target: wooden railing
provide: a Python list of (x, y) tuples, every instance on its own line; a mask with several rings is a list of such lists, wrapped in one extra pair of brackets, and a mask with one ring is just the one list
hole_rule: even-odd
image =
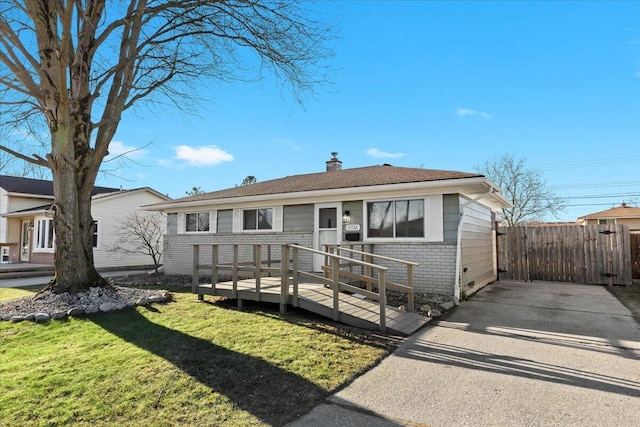
[[(232, 245), (231, 263), (223, 264), (219, 262), (219, 244), (206, 245), (194, 244), (193, 249), (193, 257), (192, 292), (198, 294), (198, 299), (202, 300), (204, 296), (198, 293), (201, 269), (210, 271), (212, 292), (215, 291), (220, 271), (230, 271), (232, 278), (232, 298), (237, 298), (238, 292), (237, 284), (241, 272), (248, 273), (244, 276), (252, 276), (255, 281), (255, 291), (260, 301), (261, 278), (265, 274), (278, 273), (281, 278), (280, 301), (280, 310), (284, 312), (288, 303), (298, 308), (299, 283), (301, 278), (309, 279), (313, 282), (325, 285), (331, 289), (333, 298), (332, 316), (334, 321), (339, 321), (340, 298), (343, 292), (357, 293), (379, 304), (380, 332), (386, 332), (386, 287), (408, 292), (409, 310), (413, 310), (413, 288), (387, 281), (386, 276), (388, 268), (370, 262), (325, 251), (320, 251), (294, 244), (276, 245), (252, 245), (252, 261), (240, 261), (238, 244)], [(323, 268), (323, 273), (313, 273), (300, 270), (300, 253), (317, 254), (325, 256), (326, 264)], [(211, 247), (211, 262), (206, 264), (200, 262), (201, 246)], [(365, 289), (340, 280), (346, 278), (364, 281), (370, 285)], [(273, 259), (271, 246), (281, 246), (281, 259)], [(402, 261), (386, 257), (378, 256), (362, 252), (363, 254), (392, 261)], [(353, 266), (362, 268), (366, 274), (353, 273)], [(262, 259), (263, 246), (267, 246), (267, 260)], [(417, 264), (404, 261), (408, 269)], [(343, 270), (341, 266), (349, 266), (350, 270)], [(339, 250), (350, 251), (346, 247)], [(279, 267), (272, 266), (280, 263)]]
[[(260, 295), (261, 279), (264, 273), (270, 275), (275, 273), (280, 274), (281, 268), (272, 266), (281, 263), (281, 260), (273, 259), (272, 254), (272, 246), (281, 246), (279, 245), (268, 245), (254, 244), (252, 252), (252, 261), (239, 261), (239, 244), (232, 244), (232, 262), (229, 264), (219, 264), (219, 244), (204, 245), (193, 244), (192, 293), (197, 293), (200, 277), (200, 270), (209, 270), (211, 275), (211, 283), (212, 289), (214, 292), (220, 271), (230, 271), (232, 278), (232, 298), (237, 298), (237, 285), (240, 273), (245, 272), (256, 281), (256, 286), (255, 290), (258, 296)], [(211, 264), (200, 264), (200, 246), (211, 246)], [(262, 252), (262, 246), (267, 246), (267, 258), (263, 261)], [(202, 300), (204, 296), (199, 294), (197, 299)]]
[[(380, 332), (386, 332), (386, 273), (389, 268), (362, 261), (354, 260), (344, 256), (329, 253), (293, 244), (283, 246), (284, 259), (282, 271), (291, 271), (291, 280), (293, 288), (292, 305), (297, 306), (297, 288), (301, 277), (308, 278), (332, 288), (333, 300), (333, 308), (332, 312), (333, 320), (339, 321), (340, 292), (358, 293), (371, 300), (378, 302), (379, 312)], [(352, 262), (369, 269), (372, 273), (369, 279), (377, 285), (378, 292), (363, 289), (341, 281), (340, 278), (345, 276), (340, 268), (340, 262)], [(301, 271), (298, 267), (299, 261), (299, 255), (301, 251), (325, 256), (331, 272), (330, 276)], [(289, 284), (289, 276), (283, 273), (281, 298), (288, 294)], [(291, 269), (288, 268), (289, 256), (290, 251), (293, 265)]]
[[(349, 270), (340, 274), (353, 280), (363, 282), (367, 290), (371, 291), (375, 283), (371, 276), (371, 272), (369, 268), (364, 266), (361, 262), (373, 264), (375, 260), (382, 260), (403, 265), (406, 270), (406, 285), (401, 284), (387, 280), (386, 285), (387, 289), (391, 289), (406, 293), (408, 302), (407, 309), (414, 312), (413, 268), (419, 265), (419, 263), (393, 258), (364, 251), (352, 249), (353, 244), (345, 245), (325, 245), (325, 253), (342, 255), (344, 251), (352, 256), (347, 257), (348, 262), (339, 264), (341, 268), (348, 267)], [(360, 268), (360, 273), (354, 273), (354, 266)], [(355, 255), (360, 255), (359, 261), (352, 257)], [(327, 273), (330, 273), (330, 269), (326, 267)]]

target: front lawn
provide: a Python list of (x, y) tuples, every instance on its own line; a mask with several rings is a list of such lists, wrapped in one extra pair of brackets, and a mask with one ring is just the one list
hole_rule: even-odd
[[(375, 364), (393, 348), (389, 342), (326, 324), (315, 318), (293, 313), (283, 315), (262, 306), (241, 310), (234, 309), (223, 300), (209, 298), (213, 303), (197, 303), (194, 296), (181, 288), (171, 289), (176, 302), (44, 324), (0, 322), (0, 425), (149, 425), (160, 426), (189, 425), (281, 425), (306, 413), (326, 396)], [(26, 293), (30, 290), (0, 289), (0, 301)]]

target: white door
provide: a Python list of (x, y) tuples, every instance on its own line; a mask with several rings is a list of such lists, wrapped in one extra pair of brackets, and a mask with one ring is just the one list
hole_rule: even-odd
[[(314, 249), (324, 251), (324, 245), (331, 244), (336, 244), (340, 241), (342, 225), (342, 216), (340, 213), (341, 203), (333, 203), (331, 204), (315, 204), (315, 210), (314, 221), (315, 225), (314, 240)], [(313, 267), (314, 271), (319, 272), (324, 262), (324, 256), (316, 254), (314, 254), (313, 261)]]
[(31, 239), (33, 227), (32, 223), (29, 221), (22, 221), (21, 245), (20, 256), (20, 260), (23, 262), (27, 262), (30, 260), (31, 248)]

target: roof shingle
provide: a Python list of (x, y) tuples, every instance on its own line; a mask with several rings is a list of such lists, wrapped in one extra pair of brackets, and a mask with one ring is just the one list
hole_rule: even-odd
[(453, 171), (414, 168), (398, 167), (387, 165), (382, 165), (297, 175), (261, 182), (249, 185), (241, 186), (177, 199), (173, 202), (209, 200), (218, 199), (312, 191), (381, 185), (410, 183), (481, 177), (484, 175)]
[[(0, 175), (0, 187), (11, 193), (16, 193), (49, 196), (53, 196), (53, 182), (48, 180), (41, 180), (37, 179), (16, 177), (4, 175)], [(92, 195), (107, 193), (111, 193), (120, 191), (120, 189), (95, 186), (92, 192)]]

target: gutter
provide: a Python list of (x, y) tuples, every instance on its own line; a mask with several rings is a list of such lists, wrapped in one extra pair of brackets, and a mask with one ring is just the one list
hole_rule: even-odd
[(460, 296), (461, 292), (460, 287), (460, 280), (461, 258), (461, 247), (462, 229), (464, 222), (466, 214), (465, 207), (472, 203), (476, 203), (477, 201), (490, 195), (494, 192), (494, 188), (490, 187), (489, 191), (476, 197), (473, 199), (468, 201), (461, 205), (461, 209), (460, 220), (458, 226), (457, 234), (456, 257), (455, 277), (454, 288), (454, 298), (458, 301), (460, 301)]

